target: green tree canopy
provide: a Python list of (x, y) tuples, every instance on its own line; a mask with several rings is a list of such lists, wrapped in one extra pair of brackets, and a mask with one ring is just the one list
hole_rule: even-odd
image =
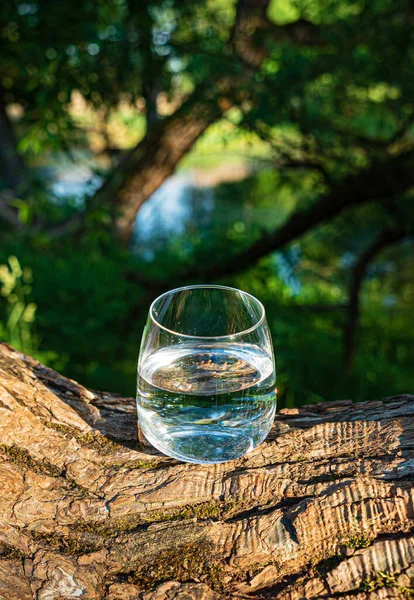
[[(0, 228), (4, 236), (4, 253), (22, 243), (36, 279), (36, 260), (46, 289), (51, 289), (50, 259), (44, 253), (52, 253), (69, 290), (79, 271), (78, 288), (59, 300), (68, 307), (68, 336), (75, 332), (77, 296), (89, 299), (84, 305), (92, 332), (100, 330), (93, 313), (98, 300), (87, 267), (93, 264), (102, 287), (110, 272), (123, 299), (106, 297), (100, 320), (118, 332), (110, 311), (117, 311), (125, 323), (142, 311), (149, 296), (178, 283), (224, 279), (245, 282), (252, 266), (258, 265), (246, 286), (259, 287), (262, 279), (272, 288), (272, 256), (275, 251), (287, 253), (299, 243), (302, 259), (289, 265), (300, 274), (306, 298), (314, 305), (326, 304), (321, 281), (323, 269), (329, 262), (330, 282), (345, 290), (348, 299), (332, 309), (342, 311), (339, 321), (345, 333), (345, 363), (351, 368), (364, 279), (370, 275), (372, 298), (381, 298), (374, 289), (381, 277), (381, 268), (375, 265), (380, 255), (392, 262), (384, 289), (402, 289), (399, 307), (410, 302), (407, 255), (412, 248), (414, 161), (414, 91), (413, 12), (410, 0), (338, 0), (321, 3), (316, 0), (121, 0), (57, 2), (4, 0), (0, 18)], [(147, 268), (126, 252), (137, 212), (215, 123), (262, 149), (270, 175), (245, 180), (236, 191), (258, 205), (263, 200), (280, 219), (233, 228), (208, 240), (205, 235), (192, 235), (191, 250), (181, 262), (170, 255)], [(97, 146), (106, 159), (101, 186), (83, 202), (56, 201), (34, 168), (37, 156), (56, 151), (72, 156), (77, 149)], [(124, 125), (129, 135), (121, 142), (110, 121), (127, 107)], [(53, 345), (58, 346), (60, 313), (53, 316)], [(140, 300), (130, 304), (130, 295), (136, 293)]]

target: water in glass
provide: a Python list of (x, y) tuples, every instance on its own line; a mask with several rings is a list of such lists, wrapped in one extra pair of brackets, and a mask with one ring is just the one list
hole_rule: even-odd
[[(169, 344), (161, 344), (159, 334), (153, 337), (158, 341), (148, 346), (154, 351), (142, 352), (138, 370), (137, 401), (140, 425), (145, 437), (157, 448), (166, 454), (188, 462), (205, 463), (215, 463), (227, 461), (244, 455), (263, 441), (271, 428), (276, 408), (274, 358), (268, 346), (269, 337), (266, 329), (264, 337), (250, 332), (245, 338), (220, 336), (213, 340), (210, 336), (200, 337), (174, 332)], [(262, 344), (258, 343), (261, 339), (266, 341)]]

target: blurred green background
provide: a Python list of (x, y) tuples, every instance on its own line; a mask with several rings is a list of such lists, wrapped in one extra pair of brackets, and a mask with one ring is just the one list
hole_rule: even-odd
[(411, 391), (414, 383), (412, 321), (413, 308), (414, 158), (414, 11), (410, 0), (121, 0), (56, 2), (3, 0), (0, 21), (0, 338), (90, 387), (134, 396), (136, 363), (140, 339), (149, 304), (159, 293), (176, 286), (209, 281), (232, 285), (253, 293), (265, 304), (275, 346), (278, 372), (279, 407), (336, 399), (364, 400)]

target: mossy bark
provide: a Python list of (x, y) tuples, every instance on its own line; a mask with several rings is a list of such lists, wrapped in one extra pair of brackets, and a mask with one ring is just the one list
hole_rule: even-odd
[(80, 598), (114, 600), (217, 600), (221, 598), (271, 598), (295, 600), (302, 598), (408, 598), (412, 592), (414, 573), (414, 396), (401, 396), (357, 404), (347, 400), (281, 411), (266, 442), (241, 460), (212, 466), (186, 465), (162, 455), (138, 441), (135, 400), (89, 390), (2, 344), (0, 357), (0, 600), (43, 600)]

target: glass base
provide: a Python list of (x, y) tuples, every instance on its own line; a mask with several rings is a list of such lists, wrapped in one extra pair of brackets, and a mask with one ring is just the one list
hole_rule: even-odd
[(150, 434), (141, 422), (142, 432), (146, 438), (156, 449), (169, 456), (188, 463), (205, 464), (213, 464), (227, 462), (241, 457), (255, 448), (267, 437), (267, 433), (260, 439), (253, 440), (251, 436), (236, 431), (210, 431), (206, 432), (205, 428), (194, 427), (168, 432), (168, 439), (166, 443)]

